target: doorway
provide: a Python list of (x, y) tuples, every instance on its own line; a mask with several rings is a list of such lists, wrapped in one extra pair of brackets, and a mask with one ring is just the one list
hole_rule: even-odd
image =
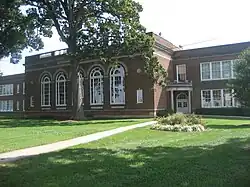
[(183, 93), (181, 93), (177, 95), (176, 100), (176, 112), (179, 113), (189, 113), (189, 107), (188, 98), (187, 94)]

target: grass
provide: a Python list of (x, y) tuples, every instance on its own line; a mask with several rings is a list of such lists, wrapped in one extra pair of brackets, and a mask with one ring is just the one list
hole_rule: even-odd
[(14, 163), (2, 165), (0, 169), (0, 186), (41, 187), (49, 186), (58, 187), (78, 186), (91, 187), (141, 187), (153, 187), (151, 186), (164, 187), (168, 186), (175, 187), (189, 186), (192, 187), (233, 187), (237, 186), (242, 187), (250, 186), (250, 180), (249, 176), (250, 166), (250, 121), (246, 120), (227, 120), (207, 119), (208, 130), (201, 133), (180, 133), (157, 131), (150, 130), (149, 127), (138, 129), (113, 136), (91, 143), (70, 148), (59, 152), (51, 153), (31, 158), (18, 161)]
[(93, 133), (112, 129), (117, 128), (123, 126), (131, 125), (143, 122), (150, 119), (141, 119), (107, 120), (84, 121), (78, 122), (73, 122), (50, 120), (31, 120), (9, 119), (0, 119), (0, 153), (14, 150), (24, 148), (46, 144), (77, 137), (82, 136)]

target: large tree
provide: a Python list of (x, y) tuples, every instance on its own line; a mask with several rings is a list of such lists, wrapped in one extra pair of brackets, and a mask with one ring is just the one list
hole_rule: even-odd
[(42, 35), (50, 37), (52, 36), (51, 27), (52, 24), (49, 24), (45, 22), (43, 23), (44, 27), (39, 27), (38, 22), (31, 17), (23, 13), (21, 7), (23, 3), (21, 0), (1, 0), (0, 5), (0, 59), (4, 57), (12, 56), (11, 61), (13, 63), (17, 63), (20, 58), (21, 58), (21, 54), (23, 49), (28, 48), (38, 50), (43, 48), (43, 43), (40, 36)]
[(242, 106), (249, 107), (250, 107), (250, 49), (246, 49), (240, 54), (238, 59), (234, 65), (234, 74), (235, 78), (229, 81), (229, 87), (234, 90), (234, 96), (238, 99)]
[(106, 63), (115, 63), (114, 58), (111, 58), (121, 55), (131, 55), (137, 53), (141, 54), (145, 61), (145, 72), (154, 80), (160, 80), (163, 84), (166, 73), (153, 54), (153, 49), (154, 41), (151, 35), (147, 34), (145, 29), (140, 23), (139, 18), (139, 14), (142, 10), (142, 6), (132, 0), (25, 0), (26, 5), (31, 7), (27, 10), (27, 14), (35, 19), (43, 28), (43, 22), (53, 22), (53, 26), (56, 28), (61, 40), (67, 44), (68, 48), (68, 53), (71, 63), (71, 79), (73, 95), (73, 109), (72, 117), (75, 119), (79, 110), (78, 99), (77, 73), (79, 69), (79, 63), (81, 59), (100, 59), (101, 62)]

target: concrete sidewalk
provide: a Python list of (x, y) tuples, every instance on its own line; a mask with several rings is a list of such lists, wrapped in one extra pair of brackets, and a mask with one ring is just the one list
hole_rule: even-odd
[(154, 124), (157, 123), (154, 121), (150, 121), (152, 122), (147, 122), (139, 124), (123, 127), (118, 128), (101, 132), (96, 133), (76, 138), (45, 145), (34, 147), (23, 149), (5, 153), (0, 154), (0, 163), (3, 163), (15, 161), (23, 158), (32, 156), (51, 152), (60, 150), (65, 149), (69, 147), (94, 141), (110, 136), (116, 134), (124, 132), (129, 130)]

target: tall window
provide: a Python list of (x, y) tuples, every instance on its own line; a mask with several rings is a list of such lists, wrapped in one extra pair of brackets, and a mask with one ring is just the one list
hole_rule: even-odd
[(30, 99), (30, 107), (34, 107), (34, 96), (31, 96)]
[(176, 67), (177, 77), (177, 81), (186, 81), (186, 65), (184, 64), (180, 65), (177, 65)]
[(56, 76), (56, 106), (66, 106), (66, 78), (65, 76), (62, 72), (60, 73)]
[(208, 63), (202, 63), (201, 66), (201, 76), (202, 80), (206, 80), (210, 79), (210, 64)]
[(49, 78), (46, 74), (43, 78), (42, 76), (41, 83), (41, 106), (50, 106), (51, 104), (51, 81), (50, 76)]
[(220, 62), (212, 62), (211, 66), (212, 64), (212, 79), (220, 79), (221, 77), (221, 71)]
[(123, 66), (122, 65), (118, 65), (118, 66), (111, 69), (110, 72), (110, 103), (113, 104), (125, 104), (125, 87), (124, 83), (125, 71)]
[(237, 99), (234, 97), (233, 96), (233, 91), (228, 89), (215, 89), (213, 90), (202, 90), (201, 93), (201, 100), (202, 108), (215, 108), (232, 107), (238, 107)]
[(234, 100), (232, 93), (232, 91), (228, 89), (227, 90), (223, 90), (224, 105), (224, 107), (232, 107), (233, 105), (233, 98)]
[(97, 67), (93, 69), (90, 74), (90, 104), (93, 105), (102, 105), (103, 103), (103, 97), (104, 99), (103, 92), (103, 76), (102, 69), (99, 67)]
[(202, 107), (205, 108), (210, 108), (212, 106), (211, 99), (211, 94), (210, 90), (204, 90), (206, 91), (202, 91)]
[(13, 100), (0, 100), (0, 111), (3, 112), (12, 112), (13, 110)]
[(213, 106), (216, 107), (222, 107), (223, 106), (222, 103), (222, 97), (221, 90), (212, 90), (213, 100)]
[(0, 96), (13, 95), (13, 84), (7, 84), (5, 85), (0, 85)]
[(17, 93), (21, 92), (20, 91), (20, 84), (17, 84)]
[(16, 110), (19, 110), (20, 108), (20, 106), (18, 105), (20, 105), (18, 100), (16, 103)]
[(23, 82), (23, 94), (25, 94), (25, 82)]
[(234, 64), (238, 61), (236, 60), (225, 60), (223, 61), (208, 62), (202, 63), (200, 64), (201, 80), (203, 81), (210, 80), (214, 80), (227, 79), (234, 78)]
[(233, 67), (230, 67), (234, 65), (231, 64), (231, 61), (222, 61), (222, 78), (231, 78), (232, 74), (231, 76), (232, 73), (231, 68)]

